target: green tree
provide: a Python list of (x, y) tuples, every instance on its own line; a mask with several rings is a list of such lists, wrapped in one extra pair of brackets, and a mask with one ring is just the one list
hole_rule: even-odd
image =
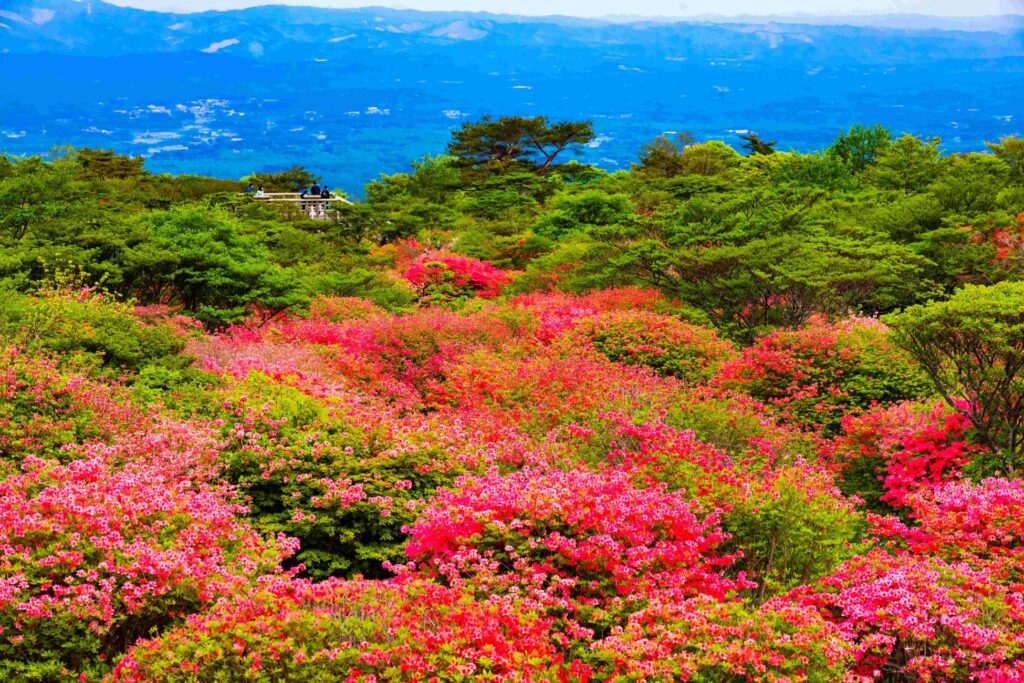
[(1006, 164), (1009, 170), (1009, 178), (1012, 183), (1024, 183), (1024, 137), (1014, 136), (1005, 136), (1000, 139), (999, 143), (986, 143), (987, 147)]
[[(291, 272), (269, 261), (266, 249), (245, 235), (236, 219), (221, 210), (194, 205), (182, 205), (166, 211), (150, 213), (142, 218), (151, 231), (153, 246), (143, 267), (148, 271), (144, 276), (158, 285), (158, 296), (148, 300), (155, 303), (179, 303), (188, 311), (206, 323), (215, 326), (240, 320), (246, 315), (246, 306), (257, 306), (276, 314), (302, 301)], [(154, 291), (143, 292), (151, 297)]]
[(49, 163), (39, 156), (20, 159), (5, 157), (8, 163), (0, 180), (0, 236), (13, 240), (19, 240), (29, 235), (35, 229), (68, 212), (71, 202), (70, 184), (81, 168), (74, 159), (59, 159)]
[(855, 171), (860, 172), (875, 161), (892, 143), (892, 135), (890, 130), (881, 124), (866, 127), (861, 124), (857, 124), (848, 131), (841, 132), (826, 152), (850, 163)]
[(868, 169), (867, 176), (870, 182), (880, 188), (899, 190), (909, 194), (923, 191), (938, 175), (941, 169), (940, 160), (941, 154), (938, 148), (941, 140), (936, 137), (926, 142), (912, 135), (904, 135), (879, 154), (873, 166)]
[(603, 225), (611, 225), (627, 219), (633, 214), (632, 207), (627, 197), (621, 194), (610, 195), (596, 188), (585, 191), (561, 196), (554, 200), (550, 210), (544, 214), (534, 229), (537, 234), (549, 237), (560, 237), (586, 226)]
[(576, 148), (593, 140), (594, 136), (591, 121), (567, 121), (551, 123), (546, 117), (502, 117), (496, 120), (488, 115), (476, 122), (467, 122), (458, 130), (453, 132), (453, 138), (447, 148), (448, 153), (466, 164), (478, 167), (495, 168), (504, 171), (517, 164), (525, 166), (536, 173), (545, 173), (552, 169), (555, 159), (568, 149)]
[(776, 149), (777, 141), (768, 141), (762, 140), (757, 132), (751, 132), (745, 135), (740, 135), (740, 139), (744, 141), (743, 147), (749, 151), (751, 155), (762, 155), (767, 156), (776, 153)]
[(996, 209), (999, 192), (1006, 184), (1008, 172), (1005, 164), (995, 156), (987, 154), (970, 153), (953, 157), (948, 160), (945, 171), (929, 189), (947, 212), (955, 215), (959, 222), (964, 223), (974, 222), (976, 216)]
[(111, 150), (82, 148), (77, 151), (77, 158), (82, 167), (82, 178), (87, 180), (92, 179), (133, 179), (141, 177), (145, 172), (143, 167), (144, 161), (143, 157), (131, 157), (117, 154)]
[(1009, 475), (1015, 472), (1024, 454), (1024, 282), (1005, 282), (990, 287), (971, 285), (963, 288), (948, 300), (915, 306), (886, 320), (894, 328), (894, 340), (911, 354), (925, 370), (947, 403), (971, 422), (982, 442), (997, 454), (999, 467)]

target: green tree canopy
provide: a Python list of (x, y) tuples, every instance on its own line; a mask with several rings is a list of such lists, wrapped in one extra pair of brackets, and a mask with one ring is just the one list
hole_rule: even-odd
[(971, 422), (982, 441), (998, 455), (998, 466), (1008, 473), (1016, 472), (1024, 455), (1024, 282), (1005, 282), (992, 286), (967, 286), (947, 300), (912, 307), (887, 319), (894, 329), (894, 340), (918, 361), (932, 379), (936, 388), (949, 404)]
[(466, 164), (479, 167), (494, 168), (504, 171), (517, 164), (525, 166), (536, 173), (545, 173), (551, 170), (557, 157), (568, 149), (576, 148), (593, 140), (594, 136), (592, 125), (590, 121), (564, 121), (552, 123), (545, 117), (501, 117), (495, 120), (488, 115), (476, 122), (466, 122), (460, 129), (453, 132), (453, 138), (447, 149), (448, 153)]

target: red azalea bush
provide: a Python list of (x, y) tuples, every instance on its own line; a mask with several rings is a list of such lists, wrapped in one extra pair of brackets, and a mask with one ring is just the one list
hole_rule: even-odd
[(467, 356), (447, 372), (446, 382), (434, 394), (434, 403), (462, 413), (483, 414), (498, 423), (512, 424), (530, 433), (544, 433), (558, 426), (585, 420), (601, 412), (618, 411), (629, 414), (650, 411), (669, 405), (679, 394), (680, 384), (670, 378), (662, 379), (645, 369), (628, 367), (614, 363), (591, 351), (561, 350), (553, 346), (525, 343), (505, 347), (500, 350), (480, 350)]
[(877, 509), (880, 503), (895, 507), (905, 506), (908, 495), (961, 476), (962, 470), (981, 449), (967, 441), (970, 426), (967, 420), (940, 402), (929, 407), (912, 404), (902, 404), (874, 409), (859, 415), (850, 415), (843, 418), (841, 432), (823, 447), (823, 454), (835, 467), (844, 481), (843, 489), (864, 498)]
[(683, 599), (701, 594), (722, 598), (751, 585), (741, 577), (730, 579), (721, 573), (735, 558), (715, 551), (727, 537), (718, 529), (718, 514), (707, 514), (696, 503), (657, 485), (638, 489), (627, 473), (607, 469), (562, 471), (527, 468), (504, 476), (497, 473), (462, 479), (455, 490), (439, 492), (411, 529), (407, 553), (423, 575), (437, 577), (454, 586), (468, 586), (481, 595), (517, 595), (550, 614), (565, 617), (568, 634), (585, 638), (590, 629), (609, 628), (652, 599)]
[(416, 258), (403, 273), (403, 277), (412, 284), (419, 294), (421, 301), (432, 304), (443, 304), (474, 297), (493, 298), (499, 295), (503, 287), (511, 281), (508, 273), (497, 268), (489, 262), (465, 256), (443, 252), (429, 252)]
[(990, 244), (994, 250), (994, 264), (1008, 271), (1017, 271), (1020, 266), (1020, 256), (1024, 243), (1024, 213), (1019, 213), (1014, 223), (1008, 226), (1000, 226), (990, 225), (984, 228), (968, 225), (961, 228), (972, 233), (971, 242), (977, 244)]
[(630, 287), (597, 290), (584, 295), (554, 292), (523, 294), (511, 298), (508, 303), (511, 307), (528, 313), (533, 322), (533, 334), (539, 341), (548, 342), (560, 337), (581, 318), (604, 312), (617, 311), (648, 311), (669, 312), (676, 309), (656, 290)]
[(255, 593), (218, 604), (209, 614), (190, 617), (186, 625), (156, 640), (141, 641), (117, 667), (108, 680), (112, 683), (152, 683), (191, 680), (240, 680), (269, 683), (318, 681), (379, 682), (420, 681), (547, 681), (553, 683), (584, 683), (590, 679), (589, 668), (577, 661), (566, 661), (549, 630), (550, 619), (538, 616), (516, 601), (476, 601), (462, 591), (424, 582), (331, 581), (319, 583), (271, 581)]
[(735, 360), (724, 365), (717, 379), (721, 386), (746, 392), (755, 398), (776, 407), (782, 416), (800, 426), (830, 433), (837, 431), (844, 415), (858, 412), (877, 404), (885, 405), (928, 395), (931, 389), (927, 378), (908, 355), (898, 349), (889, 341), (887, 327), (874, 319), (854, 318), (835, 323), (817, 319), (797, 330), (777, 330), (759, 338)]

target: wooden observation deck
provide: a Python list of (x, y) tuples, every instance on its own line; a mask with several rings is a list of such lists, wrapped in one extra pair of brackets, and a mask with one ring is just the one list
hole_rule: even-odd
[(352, 204), (349, 200), (335, 195), (325, 198), (320, 196), (308, 195), (304, 197), (299, 193), (278, 193), (265, 193), (261, 196), (250, 194), (256, 201), (267, 202), (289, 202), (298, 205), (299, 209), (313, 220), (330, 220), (331, 216), (327, 212), (335, 203)]

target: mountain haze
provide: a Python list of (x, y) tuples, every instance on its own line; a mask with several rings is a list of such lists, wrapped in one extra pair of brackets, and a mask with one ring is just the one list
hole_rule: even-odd
[[(736, 143), (738, 131), (755, 130), (786, 148), (812, 149), (830, 140), (838, 129), (858, 121), (881, 121), (897, 130), (921, 134), (941, 132), (948, 150), (969, 150), (1017, 130), (1024, 114), (1019, 90), (1024, 81), (1024, 33), (1017, 18), (924, 22), (907, 18), (849, 19), (862, 25), (829, 24), (809, 18), (768, 21), (756, 18), (689, 22), (639, 21), (628, 23), (559, 17), (531, 18), (455, 12), (435, 13), (377, 8), (351, 10), (269, 6), (235, 11), (170, 14), (124, 8), (97, 1), (42, 0), (15, 3), (0, 11), (0, 139), (9, 153), (38, 153), (57, 143), (106, 147), (150, 157), (151, 169), (239, 176), (252, 170), (303, 163), (353, 192), (379, 171), (401, 171), (411, 158), (442, 151), (452, 126), (484, 114), (541, 114), (556, 118), (593, 118), (598, 135), (586, 157), (610, 169), (627, 167), (644, 141), (666, 131), (691, 130), (700, 137)], [(886, 20), (896, 28), (872, 25)]]

